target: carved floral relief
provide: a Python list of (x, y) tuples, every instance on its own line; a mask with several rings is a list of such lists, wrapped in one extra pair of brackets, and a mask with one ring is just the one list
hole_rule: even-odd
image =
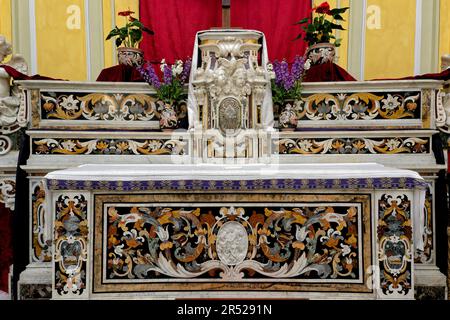
[(102, 139), (76, 139), (56, 138), (54, 139), (49, 138), (45, 139), (33, 139), (33, 154), (42, 155), (90, 155), (99, 154), (122, 155), (183, 155), (187, 154), (187, 142), (182, 140), (170, 139), (112, 139), (108, 138)]
[(273, 140), (273, 154), (298, 154), (302, 155), (317, 154), (394, 154), (407, 153), (424, 154), (430, 152), (430, 147), (429, 138), (407, 137), (367, 138), (342, 137), (338, 138), (291, 138), (277, 139)]

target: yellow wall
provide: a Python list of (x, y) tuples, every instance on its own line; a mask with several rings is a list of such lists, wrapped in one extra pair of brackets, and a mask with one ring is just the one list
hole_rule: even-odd
[[(342, 39), (341, 46), (337, 48), (337, 53), (338, 59), (337, 64), (345, 69), (347, 67), (347, 63), (348, 53), (347, 54), (348, 46), (348, 38), (349, 16), (349, 9), (343, 16), (345, 21), (340, 23), (345, 30), (344, 31), (338, 30), (337, 34), (335, 31), (335, 36)], [(331, 8), (344, 7), (349, 7), (349, 0), (330, 0), (326, 2), (328, 2)], [(323, 0), (313, 0), (313, 6), (317, 6), (324, 2)]]
[[(86, 37), (85, 27), (84, 0), (36, 0), (35, 4), (36, 18), (36, 42), (38, 73), (44, 75), (56, 78), (71, 80), (86, 80), (87, 74)], [(66, 13), (70, 6), (75, 9), (79, 9), (79, 16)], [(79, 19), (79, 25), (75, 21), (70, 18)]]
[(6, 37), (6, 38), (9, 43), (12, 43), (12, 21), (11, 0), (0, 0), (0, 34)]
[[(112, 9), (113, 11), (114, 0), (102, 0), (103, 4), (102, 8), (103, 12), (103, 39), (105, 39), (111, 29), (113, 29), (114, 24), (112, 20), (113, 18), (113, 14)], [(104, 65), (108, 67), (114, 64), (113, 54), (114, 42), (104, 40)]]
[(414, 62), (416, 7), (416, 0), (367, 0), (368, 6), (373, 5), (379, 6), (381, 10), (381, 29), (366, 29), (365, 64), (365, 79), (384, 78), (391, 78), (407, 76), (414, 74)]
[(440, 30), (439, 61), (441, 56), (445, 54), (450, 54), (450, 0), (440, 0)]
[[(125, 18), (117, 15), (119, 11), (124, 11), (129, 9), (135, 12), (134, 17), (139, 18), (139, 0), (103, 0), (103, 32), (105, 39), (112, 28), (116, 25), (120, 27), (125, 24)], [(115, 48), (114, 40), (105, 40), (104, 47), (104, 63), (105, 67), (109, 67), (115, 64), (117, 60), (115, 56), (116, 53)]]

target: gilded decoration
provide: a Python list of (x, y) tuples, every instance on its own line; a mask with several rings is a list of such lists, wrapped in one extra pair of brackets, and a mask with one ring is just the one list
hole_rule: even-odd
[(416, 119), (420, 119), (420, 92), (412, 92), (368, 93), (321, 93), (305, 95), (294, 106), (300, 121), (309, 120), (370, 120), (381, 119), (394, 120), (406, 118)]
[(42, 181), (32, 185), (31, 197), (32, 209), (32, 240), (33, 260), (37, 261), (46, 262), (51, 261), (52, 251), (52, 244), (51, 235), (46, 232), (48, 226), (52, 222), (46, 220), (47, 215), (46, 208), (46, 196), (44, 187)]
[(86, 279), (88, 247), (88, 231), (87, 208), (87, 201), (84, 195), (69, 195), (63, 194), (58, 196), (55, 202), (55, 219), (54, 223), (55, 229), (55, 242), (54, 261), (55, 267), (54, 276), (55, 290), (59, 295), (72, 294), (82, 295), (86, 287)]
[(394, 154), (407, 153), (424, 154), (430, 152), (430, 147), (429, 138), (403, 137), (373, 138), (349, 138), (342, 137), (338, 138), (303, 138), (299, 139), (291, 138), (279, 139), (273, 140), (273, 154), (301, 154), (305, 155), (318, 154)]
[(384, 295), (396, 295), (407, 296), (412, 287), (412, 263), (413, 259), (412, 250), (411, 202), (407, 195), (392, 196), (384, 193), (378, 201), (378, 225), (377, 229), (378, 237), (378, 252), (380, 272), (380, 289)]
[(184, 155), (188, 153), (186, 141), (173, 139), (113, 139), (107, 138), (103, 139), (51, 138), (45, 139), (32, 139), (33, 150), (33, 154), (42, 155), (99, 155), (103, 154), (108, 155)]
[[(163, 103), (152, 96), (147, 94), (113, 93), (81, 93), (41, 92), (40, 98), (41, 102), (41, 118), (47, 120), (81, 120), (124, 121), (147, 121), (160, 119), (160, 113)], [(187, 107), (184, 101), (177, 106), (177, 113), (179, 118), (186, 118), (187, 114)]]
[[(227, 205), (214, 203), (214, 199), (225, 198), (219, 194), (200, 195), (186, 194), (175, 195), (159, 194), (135, 196), (96, 196), (96, 236), (94, 264), (97, 289), (102, 288), (133, 290), (133, 286), (150, 285), (154, 289), (167, 289), (172, 285), (182, 290), (208, 287), (212, 288), (229, 289), (239, 285), (250, 289), (267, 288), (267, 284), (290, 290), (300, 289), (302, 285), (309, 286), (320, 285), (322, 290), (336, 290), (342, 282), (349, 290), (355, 284), (354, 290), (370, 291), (365, 285), (365, 269), (370, 262), (369, 234), (361, 234), (361, 226), (368, 228), (369, 219), (363, 218), (370, 210), (368, 196), (342, 195), (249, 195), (249, 202), (260, 198), (276, 200), (273, 204), (242, 203), (234, 202)], [(194, 202), (190, 205), (162, 204), (156, 202), (168, 200)], [(227, 200), (238, 200), (239, 195), (226, 195)], [(294, 199), (300, 200), (302, 204), (296, 205)], [(200, 196), (204, 203), (197, 205)], [(127, 202), (131, 199), (144, 202)], [(277, 203), (281, 198), (286, 203)]]

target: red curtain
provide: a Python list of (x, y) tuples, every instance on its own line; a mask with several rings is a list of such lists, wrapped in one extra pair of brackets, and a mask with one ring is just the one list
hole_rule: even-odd
[[(141, 44), (141, 48), (145, 51), (146, 59), (158, 64), (164, 57), (168, 63), (173, 63), (177, 59), (184, 59), (192, 54), (196, 31), (222, 26), (221, 0), (141, 0), (140, 5), (140, 13), (141, 21), (155, 32), (154, 36), (144, 35), (144, 40)], [(300, 31), (300, 27), (294, 23), (310, 14), (311, 0), (231, 0), (231, 26), (258, 30), (264, 32), (267, 42), (270, 60), (287, 58), (288, 62), (292, 62), (295, 56), (304, 54), (306, 44), (301, 40), (293, 41)]]
[(299, 26), (294, 24), (311, 13), (311, 0), (231, 0), (231, 26), (240, 27), (247, 29), (253, 29), (261, 31), (265, 34), (268, 48), (269, 59), (272, 61), (285, 59), (290, 63), (292, 63), (296, 55), (303, 55), (307, 46), (307, 44), (302, 40), (293, 41), (301, 30)]
[(140, 19), (144, 24), (155, 32), (154, 36), (144, 35), (144, 41), (140, 44), (145, 53), (145, 58), (153, 63), (159, 63), (164, 57), (170, 65), (177, 59), (185, 59), (192, 56), (195, 35), (197, 31), (208, 29), (212, 27), (220, 27), (222, 22), (221, 13), (221, 1), (217, 0), (146, 0), (140, 2)]

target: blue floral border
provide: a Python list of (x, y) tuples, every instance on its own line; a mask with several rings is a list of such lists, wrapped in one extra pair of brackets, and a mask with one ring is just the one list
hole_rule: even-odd
[(277, 190), (320, 189), (403, 189), (426, 188), (428, 185), (426, 181), (420, 179), (410, 178), (350, 178), (346, 179), (269, 179), (247, 180), (173, 180), (151, 181), (96, 181), (47, 179), (47, 186), (49, 190), (84, 190), (107, 191), (136, 191), (159, 190), (223, 190), (265, 190), (270, 189)]

